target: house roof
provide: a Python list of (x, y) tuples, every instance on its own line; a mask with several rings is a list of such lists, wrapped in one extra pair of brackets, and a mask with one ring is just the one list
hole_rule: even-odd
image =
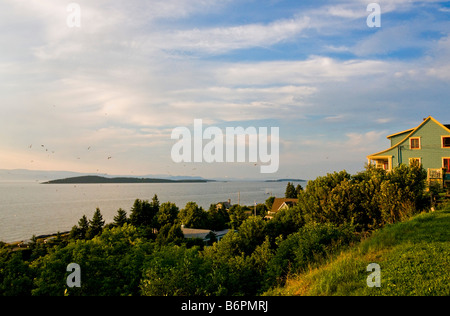
[(422, 123), (418, 126), (415, 128), (398, 133), (394, 134), (388, 136), (388, 138), (405, 133), (407, 133), (406, 137), (399, 142), (393, 146), (387, 149), (377, 153), (367, 156), (368, 160), (369, 159), (373, 157), (378, 156), (391, 150), (397, 147), (405, 141), (412, 135), (420, 128), (431, 120), (435, 123), (440, 126), (449, 133), (450, 133), (450, 125), (444, 125), (442, 124), (431, 116), (427, 117), (429, 118), (424, 119)]
[(406, 133), (410, 133), (415, 129), (413, 128), (411, 129), (409, 129), (404, 131), (389, 135), (386, 137), (389, 139), (395, 136), (396, 136)]
[(284, 203), (288, 204), (289, 203), (296, 204), (298, 201), (298, 199), (286, 198), (275, 198), (275, 199), (272, 206), (271, 212), (277, 212), (282, 207)]
[(181, 228), (185, 238), (199, 238), (204, 239), (211, 231), (212, 230), (202, 229), (196, 229), (181, 227), (183, 228)]

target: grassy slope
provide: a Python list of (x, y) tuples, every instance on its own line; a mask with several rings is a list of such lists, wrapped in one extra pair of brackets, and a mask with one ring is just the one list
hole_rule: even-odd
[[(387, 226), (374, 234), (366, 240), (348, 250), (343, 252), (325, 264), (302, 274), (291, 277), (283, 288), (277, 288), (265, 294), (270, 295), (396, 295), (450, 295), (450, 208), (432, 213), (420, 214), (405, 222)], [(366, 266), (371, 263), (378, 263), (381, 267), (381, 288), (368, 288), (366, 281), (370, 273), (366, 271)]]

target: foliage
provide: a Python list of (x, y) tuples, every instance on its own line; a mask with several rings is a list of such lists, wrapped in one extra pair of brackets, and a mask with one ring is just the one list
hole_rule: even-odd
[(151, 260), (146, 263), (144, 269), (144, 276), (140, 285), (142, 295), (149, 296), (182, 296), (205, 295), (204, 288), (207, 283), (206, 274), (207, 267), (202, 259), (200, 258), (198, 250), (195, 248), (188, 249), (182, 246), (176, 246), (172, 247), (164, 247), (154, 253)]
[(128, 223), (129, 223), (129, 221), (127, 217), (127, 212), (121, 208), (117, 211), (117, 215), (114, 218), (114, 225), (120, 227)]
[(229, 213), (230, 220), (229, 224), (231, 228), (236, 229), (239, 227), (248, 216), (245, 212), (245, 208), (241, 206), (236, 204), (237, 205), (234, 205), (230, 208)]
[(32, 274), (31, 270), (26, 262), (23, 261), (22, 254), (21, 252), (17, 252), (10, 254), (8, 254), (6, 249), (0, 249), (0, 295), (7, 296), (29, 296), (33, 287)]
[[(96, 295), (138, 295), (141, 275), (141, 267), (146, 258), (153, 250), (153, 245), (140, 239), (137, 229), (131, 225), (125, 224), (124, 226), (110, 229), (105, 229), (101, 235), (89, 240), (80, 240), (69, 243), (66, 247), (52, 251), (49, 255), (40, 258), (30, 265), (36, 274), (35, 287), (32, 291), (33, 295), (41, 295), (62, 296), (66, 290), (69, 295), (85, 295), (89, 296)], [(67, 275), (66, 270), (67, 265), (73, 262), (78, 263), (81, 267), (82, 274), (81, 278), (82, 282), (82, 288), (67, 288), (65, 283)]]
[(344, 171), (328, 175), (309, 182), (306, 190), (299, 195), (299, 207), (307, 222), (328, 222), (338, 225), (353, 223), (358, 231), (368, 230), (381, 227), (386, 224), (401, 221), (424, 209), (426, 205), (425, 185), (426, 173), (420, 166), (416, 165), (411, 166), (401, 165), (389, 173), (371, 166), (366, 166), (366, 171), (353, 176)]
[(218, 208), (215, 204), (211, 204), (207, 214), (208, 218), (208, 226), (203, 226), (205, 227), (209, 227), (211, 230), (216, 231), (220, 231), (226, 229), (229, 222), (230, 222), (230, 218), (229, 213), (226, 209), (222, 208)]
[(154, 227), (154, 216), (158, 213), (160, 205), (156, 194), (153, 198), (152, 203), (147, 200), (141, 201), (143, 200), (136, 199), (133, 206), (131, 210), (130, 219), (131, 224), (137, 227), (145, 226), (146, 227)]
[(353, 228), (349, 226), (339, 228), (334, 225), (329, 223), (324, 224), (310, 223), (303, 227), (297, 232), (291, 235), (286, 239), (279, 242), (277, 250), (273, 258), (269, 264), (268, 271), (268, 276), (280, 284), (288, 274), (295, 274), (304, 270), (309, 266), (324, 258), (336, 249), (340, 249), (343, 245), (347, 245), (354, 240)]
[(185, 207), (179, 212), (178, 217), (181, 222), (185, 227), (190, 228), (199, 228), (199, 229), (208, 227), (208, 214), (204, 211), (202, 207), (200, 207), (194, 202), (188, 202)]
[(97, 208), (93, 216), (92, 220), (89, 221), (89, 227), (87, 231), (86, 236), (89, 240), (96, 236), (101, 234), (105, 222), (99, 208)]
[(164, 226), (168, 224), (169, 224), (173, 225), (177, 219), (178, 215), (179, 209), (175, 204), (170, 202), (162, 203), (156, 215), (156, 227), (159, 229)]
[(285, 198), (297, 198), (297, 193), (296, 188), (295, 188), (293, 183), (288, 182), (285, 193)]

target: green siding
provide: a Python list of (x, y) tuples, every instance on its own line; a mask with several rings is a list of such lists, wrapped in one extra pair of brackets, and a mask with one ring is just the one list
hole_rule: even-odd
[(391, 142), (391, 147), (395, 146), (397, 144), (403, 140), (408, 134), (412, 132), (411, 129), (410, 131), (400, 134), (397, 135), (390, 138)]
[[(445, 157), (450, 157), (450, 148), (442, 148), (442, 136), (450, 136), (450, 133), (431, 119), (430, 119), (406, 139), (404, 138), (409, 135), (398, 135), (403, 137), (404, 140), (398, 146), (394, 147), (389, 150), (378, 155), (379, 156), (392, 156), (392, 167), (394, 168), (399, 165), (399, 154), (400, 154), (402, 164), (409, 164), (409, 158), (420, 158), (424, 168), (426, 169), (430, 168), (435, 169), (442, 168), (442, 159)], [(421, 137), (421, 149), (410, 149), (409, 137)]]

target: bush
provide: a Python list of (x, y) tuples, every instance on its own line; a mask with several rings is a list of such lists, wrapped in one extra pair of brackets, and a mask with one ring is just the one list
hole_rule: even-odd
[(283, 283), (288, 274), (295, 274), (300, 272), (312, 265), (321, 261), (329, 254), (343, 246), (355, 240), (353, 227), (349, 225), (338, 227), (329, 223), (324, 224), (308, 223), (296, 233), (290, 235), (287, 239), (280, 242), (273, 258), (269, 263), (268, 268), (268, 279), (272, 282)]
[(354, 176), (350, 175), (344, 171), (328, 175), (309, 182), (306, 190), (300, 193), (298, 207), (306, 222), (332, 223), (336, 225), (351, 224), (359, 231), (371, 230), (381, 227), (386, 224), (400, 221), (425, 209), (429, 202), (425, 194), (427, 173), (418, 163), (411, 166), (401, 165), (389, 173), (371, 166), (367, 166), (366, 170)]

